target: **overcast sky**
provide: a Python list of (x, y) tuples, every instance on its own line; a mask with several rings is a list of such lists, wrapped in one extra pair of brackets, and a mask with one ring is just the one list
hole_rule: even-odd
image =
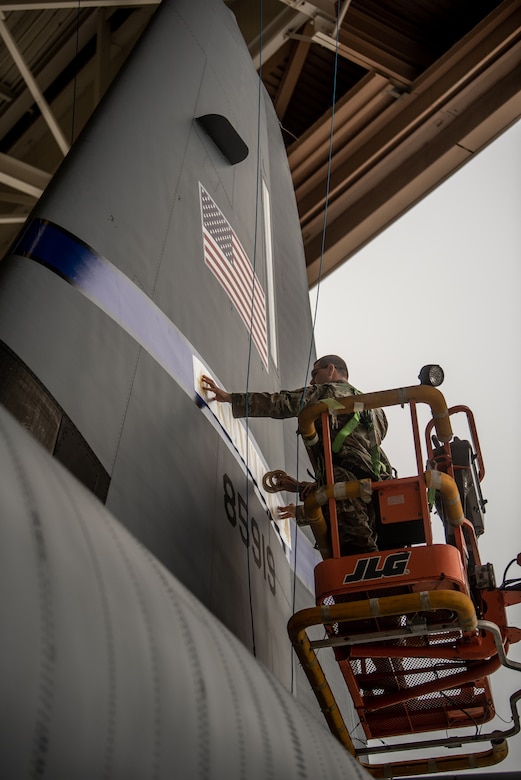
[[(469, 405), (475, 416), (486, 472), (481, 488), (487, 501), (486, 530), (479, 543), (482, 562), (493, 562), (497, 581), (501, 582), (504, 568), (521, 549), (520, 441), (521, 429), (521, 303), (521, 123), (517, 124), (319, 285), (315, 334), (317, 355), (336, 353), (347, 359), (352, 384), (366, 392), (416, 384), (420, 367), (428, 363), (440, 363), (446, 373), (442, 388), (448, 406)], [(413, 474), (414, 463), (410, 441), (410, 413), (408, 407), (389, 409), (390, 431), (383, 445), (400, 476)], [(521, 673), (502, 669), (491, 678), (496, 707), (501, 717), (510, 722), (509, 694), (521, 688)], [(521, 765), (521, 734), (509, 741), (510, 757), (492, 771), (518, 770)], [(465, 417), (459, 414), (453, 425), (456, 434), (468, 439)], [(509, 624), (521, 626), (521, 607), (509, 608)], [(509, 657), (521, 662), (521, 642), (511, 648)], [(521, 568), (513, 565), (508, 577), (521, 576)], [(314, 314), (317, 292), (315, 287), (310, 296)], [(493, 728), (509, 728), (509, 724), (493, 721)]]

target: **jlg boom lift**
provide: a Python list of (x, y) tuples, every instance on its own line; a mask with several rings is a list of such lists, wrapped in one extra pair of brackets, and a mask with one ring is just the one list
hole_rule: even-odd
[[(506, 606), (521, 602), (521, 579), (505, 581), (497, 588), (491, 564), (481, 564), (476, 538), (483, 532), (484, 504), (480, 487), (485, 471), (472, 411), (463, 405), (447, 409), (444, 397), (434, 385), (440, 383), (444, 374), (438, 366), (425, 366), (420, 375), (421, 385), (339, 399), (332, 411), (330, 400), (305, 406), (299, 416), (299, 430), (308, 448), (318, 448), (315, 421), (322, 416), (323, 448), (327, 485), (307, 496), (298, 523), (310, 525), (324, 560), (315, 567), (316, 606), (296, 613), (287, 624), (290, 638), (333, 734), (378, 779), (489, 766), (503, 760), (508, 752), (506, 739), (520, 730), (517, 706), (521, 690), (510, 697), (513, 725), (509, 730), (481, 731), (495, 714), (488, 677), (502, 665), (521, 671), (521, 664), (507, 658), (509, 645), (521, 639), (521, 630), (507, 625)], [(334, 484), (328, 414), (343, 414), (408, 403), (410, 407), (417, 474), (378, 482), (364, 480)], [(379, 551), (341, 557), (336, 512), (336, 499), (362, 496), (375, 502)], [(332, 647), (368, 742), (406, 736), (406, 741), (355, 748), (315, 651)], [(422, 748), (460, 747), (472, 744), (472, 751), (450, 756), (368, 764), (365, 756)], [(433, 414), (425, 432), (427, 466), (425, 470), (416, 405), (428, 404)], [(456, 414), (466, 415), (471, 441), (462, 441), (452, 436), (451, 417)], [(430, 509), (435, 505), (444, 524), (445, 544), (433, 544)], [(280, 489), (278, 471), (265, 475), (264, 486), (273, 492)], [(312, 642), (307, 633), (313, 626), (324, 626), (324, 639)], [(329, 528), (321, 507), (328, 504)], [(446, 736), (432, 738), (432, 732), (443, 730)], [(474, 750), (482, 742), (488, 743), (487, 750)]]

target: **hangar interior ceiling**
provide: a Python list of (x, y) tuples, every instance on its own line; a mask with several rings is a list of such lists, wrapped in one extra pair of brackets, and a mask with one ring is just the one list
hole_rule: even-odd
[[(269, 0), (262, 2), (262, 28), (257, 0), (226, 0), (239, 24), (280, 119), (298, 203), (310, 286), (316, 283), (322, 250), (322, 232), (331, 134), (332, 150), (328, 205), (328, 221), (322, 263), (322, 276), (326, 276), (521, 117), (521, 0)], [(159, 4), (157, 0), (57, 0), (0, 2), (0, 254), (4, 253), (76, 137), (143, 32)]]

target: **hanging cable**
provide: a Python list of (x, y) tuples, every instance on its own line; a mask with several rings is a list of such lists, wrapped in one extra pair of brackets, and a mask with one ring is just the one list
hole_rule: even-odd
[[(319, 268), (317, 280), (317, 293), (315, 303), (315, 309), (312, 322), (312, 331), (314, 335), (316, 323), (323, 265), (323, 260), (325, 249), (325, 245), (330, 188), (332, 155), (333, 145), (335, 113), (337, 83), (338, 71), (339, 49), (339, 34), (340, 24), (337, 24), (336, 30), (335, 47), (333, 86), (331, 125), (329, 140), (329, 149), (328, 158), (324, 212)], [(311, 344), (308, 359), (307, 371), (309, 371), (312, 349), (312, 342)], [(340, 0), (337, 0), (337, 16), (340, 16)], [(347, 10), (347, 6), (344, 11), (344, 15)]]
[[(314, 337), (321, 280), (327, 223), (327, 214), (329, 199), (334, 128), (338, 72), (339, 50), (339, 30), (349, 6), (351, 0), (346, 0), (344, 7), (341, 12), (341, 1), (337, 0), (337, 21), (335, 35), (335, 44), (332, 99), (331, 122), (330, 128), (326, 186), (324, 214), (322, 233), (321, 250), (317, 286), (317, 292), (315, 304), (315, 309), (312, 319), (312, 329), (302, 395), (300, 403), (300, 410), (304, 406), (307, 387), (307, 380), (310, 370), (314, 344)], [(295, 613), (296, 599), (297, 559), (298, 536), (299, 532), (298, 523), (295, 522), (295, 537), (293, 561), (292, 606), (292, 612)], [(298, 488), (299, 478), (299, 452), (300, 448), (297, 439), (296, 466), (296, 488), (295, 505), (298, 506), (299, 494)], [(292, 661), (291, 672), (291, 690), (293, 693), (294, 681), (294, 665)]]
[(71, 123), (71, 146), (74, 142), (75, 138), (75, 114), (76, 102), (77, 80), (78, 54), (79, 54), (79, 38), (80, 16), (80, 6), (81, 0), (78, 0), (77, 8), (76, 29), (75, 55), (76, 65), (74, 72), (73, 85), (72, 112)]
[[(327, 216), (329, 201), (331, 173), (332, 153), (333, 147), (335, 114), (338, 73), (339, 47), (339, 39), (341, 4), (339, 0), (337, 0), (337, 17), (339, 21), (336, 26), (333, 79), (332, 105), (327, 170), (325, 199), (319, 268), (317, 280), (317, 293), (315, 303), (315, 307), (312, 319), (312, 331), (306, 369), (306, 375), (303, 394), (301, 402), (301, 409), (304, 402), (307, 378), (309, 374), (314, 342), (314, 335), (318, 310), (318, 306), (325, 248), (325, 244), (327, 225)], [(342, 18), (346, 15), (349, 1), (343, 9)]]
[(253, 323), (255, 299), (255, 288), (257, 257), (257, 238), (259, 217), (260, 167), (261, 110), (262, 86), (262, 53), (263, 41), (262, 36), (263, 2), (259, 0), (259, 53), (257, 125), (256, 173), (255, 194), (253, 265), (251, 285), (251, 299), (249, 329), (247, 369), (246, 381), (245, 404), (246, 447), (246, 469), (245, 473), (246, 481), (246, 492), (247, 542), (246, 548), (249, 604), (252, 638), (252, 653), (256, 656), (255, 630), (251, 580), (250, 540), (249, 519), (249, 389), (253, 336)]
[(501, 584), (498, 589), (503, 589), (507, 586), (506, 585), (517, 581), (517, 577), (515, 580), (511, 580), (507, 581), (506, 578), (508, 572), (512, 565), (517, 562), (517, 558), (513, 558), (506, 567), (503, 575), (503, 579)]

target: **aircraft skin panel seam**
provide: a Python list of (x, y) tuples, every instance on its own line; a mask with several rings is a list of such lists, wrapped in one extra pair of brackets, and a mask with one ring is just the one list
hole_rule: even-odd
[(176, 597), (168, 580), (164, 575), (162, 570), (156, 559), (145, 549), (144, 554), (151, 568), (156, 575), (161, 587), (166, 593), (171, 608), (181, 629), (183, 640), (183, 646), (188, 649), (188, 656), (193, 684), (193, 688), (196, 693), (194, 697), (194, 703), (197, 713), (197, 719), (201, 740), (201, 749), (198, 754), (198, 762), (202, 776), (206, 776), (208, 769), (208, 755), (207, 746), (210, 733), (210, 725), (208, 721), (208, 712), (203, 687), (200, 681), (204, 679), (204, 672), (197, 646), (197, 642), (191, 627), (179, 598)]
[(53, 688), (55, 684), (56, 672), (56, 661), (54, 649), (56, 645), (56, 629), (54, 616), (52, 586), (53, 578), (48, 546), (37, 499), (32, 488), (30, 476), (8, 428), (3, 419), (0, 423), (0, 436), (4, 444), (8, 449), (11, 463), (15, 472), (27, 517), (31, 518), (28, 524), (34, 547), (34, 555), (37, 584), (37, 597), (39, 613), (39, 658), (41, 677), (36, 695), (38, 704), (34, 728), (32, 754), (28, 762), (31, 766), (31, 774), (45, 766), (47, 758), (47, 747), (50, 737), (50, 725), (54, 712)]
[(103, 641), (107, 671), (106, 693), (107, 705), (106, 711), (107, 725), (103, 755), (105, 776), (110, 776), (111, 768), (114, 761), (114, 749), (116, 740), (117, 720), (117, 660), (117, 654), (115, 646), (115, 636), (116, 632), (114, 615), (111, 610), (109, 590), (110, 586), (96, 551), (96, 547), (91, 528), (86, 520), (81, 508), (81, 504), (68, 479), (65, 478), (58, 468), (55, 473), (56, 478), (60, 485), (64, 495), (72, 507), (79, 533), (84, 541), (85, 547), (94, 575), (92, 581), (99, 600), (103, 625)]
[(152, 683), (150, 687), (150, 698), (148, 702), (151, 719), (149, 739), (150, 743), (150, 777), (158, 776), (159, 772), (161, 749), (161, 724), (162, 694), (160, 682), (160, 667), (158, 642), (154, 632), (155, 627), (151, 610), (146, 598), (146, 587), (139, 575), (131, 550), (121, 537), (119, 530), (114, 524), (108, 523), (106, 527), (112, 538), (117, 551), (130, 580), (130, 586), (136, 596), (137, 610), (140, 614), (140, 623), (143, 629), (144, 638), (143, 642), (148, 654), (148, 670)]
[(111, 464), (111, 472), (113, 472), (115, 467), (119, 452), (124, 431), (134, 386), (142, 352), (142, 347), (139, 346), (132, 371), (124, 404), (124, 410), (121, 415), (121, 420), (118, 433), (117, 440)]

